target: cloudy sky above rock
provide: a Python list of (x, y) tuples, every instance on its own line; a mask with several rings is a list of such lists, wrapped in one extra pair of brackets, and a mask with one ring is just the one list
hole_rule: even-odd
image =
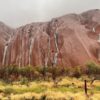
[(52, 18), (64, 15), (68, 13), (80, 13), (87, 10), (94, 9), (100, 9), (100, 0), (0, 0), (0, 21), (1, 21), (13, 27), (18, 27), (25, 24), (33, 22), (42, 21), (47, 21), (51, 19)]

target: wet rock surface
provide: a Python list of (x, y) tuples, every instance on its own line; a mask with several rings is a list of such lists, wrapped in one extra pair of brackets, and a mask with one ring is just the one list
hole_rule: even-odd
[(98, 54), (99, 46), (98, 42), (97, 42), (100, 30), (100, 10), (95, 9), (97, 10), (93, 10), (85, 12), (81, 14), (71, 14), (67, 15), (57, 18), (55, 18), (48, 22), (38, 23), (33, 23), (20, 27), (16, 29), (12, 29), (7, 26), (1, 22), (0, 25), (0, 65), (4, 66), (12, 64), (20, 66), (32, 65), (35, 66), (43, 66), (41, 65), (49, 66), (53, 64), (55, 65), (67, 67), (65, 66), (72, 66), (83, 65), (88, 61), (92, 60), (96, 62), (98, 62)]

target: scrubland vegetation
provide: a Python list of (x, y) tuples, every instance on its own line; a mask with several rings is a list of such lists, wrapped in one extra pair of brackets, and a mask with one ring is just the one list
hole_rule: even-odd
[(17, 82), (13, 82), (9, 84), (2, 81), (0, 83), (0, 96), (1, 100), (100, 100), (100, 81), (95, 81), (93, 86), (90, 85), (90, 82), (88, 82), (88, 96), (85, 95), (84, 90), (84, 77), (78, 78), (79, 79), (75, 78), (64, 77), (58, 84), (57, 87), (55, 87), (53, 81), (38, 81), (28, 82), (28, 84), (26, 83), (23, 84), (21, 81)]
[[(0, 99), (3, 100), (100, 100), (100, 82), (99, 78), (100, 72), (100, 66), (92, 62), (90, 62), (85, 65), (86, 66), (69, 67), (65, 68), (67, 67), (61, 68), (63, 67), (39, 67), (41, 66), (35, 67), (31, 66), (21, 67), (20, 68), (14, 65), (9, 66), (5, 67), (0, 67), (0, 80), (1, 78), (0, 85)], [(85, 94), (84, 89), (84, 80), (87, 80), (87, 91), (88, 89), (87, 95)]]

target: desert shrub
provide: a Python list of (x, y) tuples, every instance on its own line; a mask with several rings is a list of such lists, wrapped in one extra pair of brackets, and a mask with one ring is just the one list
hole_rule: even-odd
[(12, 93), (15, 93), (14, 89), (13, 89), (9, 87), (8, 87), (3, 90), (4, 94), (8, 95)]
[(79, 66), (74, 66), (76, 67), (71, 67), (69, 71), (70, 71), (70, 74), (69, 75), (73, 77), (79, 78), (82, 74), (82, 68)]
[(37, 66), (39, 67), (35, 67), (35, 71), (37, 71), (40, 75), (40, 77), (43, 77), (41, 78), (45, 80), (46, 78), (46, 74), (48, 70), (48, 67), (43, 66), (41, 67)]
[[(10, 81), (10, 82), (19, 80), (20, 76), (21, 76), (22, 79), (27, 78), (29, 81), (34, 80), (42, 80), (42, 79), (46, 80), (48, 77), (48, 80), (51, 79), (54, 81), (55, 81), (59, 78), (60, 78), (64, 76), (68, 76), (77, 77), (77, 78), (81, 76), (83, 73), (83, 72), (84, 68), (80, 66), (70, 67), (49, 66), (48, 67), (42, 66), (29, 66), (19, 67), (15, 65), (9, 65), (11, 66), (1, 67), (0, 68), (0, 78), (6, 81)], [(100, 66), (92, 62), (88, 62), (90, 63), (87, 63), (85, 69), (86, 67), (86, 71), (84, 73), (86, 73), (86, 75), (100, 74)]]
[(32, 80), (34, 73), (34, 68), (31, 66), (25, 66), (27, 67), (22, 67), (19, 69), (20, 73), (20, 74), (22, 77), (26, 77), (30, 80)]
[(63, 75), (68, 76), (70, 73), (70, 67), (64, 67), (62, 71), (63, 71)]
[(86, 64), (87, 70), (86, 74), (89, 75), (100, 74), (100, 66), (93, 62), (89, 62)]
[(51, 73), (51, 77), (54, 83), (54, 86), (57, 87), (58, 83), (61, 81), (64, 74), (64, 69), (62, 67), (58, 67), (56, 66), (54, 67), (49, 67), (48, 69), (48, 73)]
[(28, 87), (29, 80), (25, 77), (24, 77), (20, 79), (20, 84), (23, 85), (27, 85)]
[(60, 77), (58, 76), (63, 76), (65, 72), (64, 73), (64, 68), (56, 66), (54, 67), (50, 67), (48, 68), (48, 72), (51, 73), (55, 76)]
[(4, 77), (5, 75), (5, 68), (4, 67), (0, 67), (0, 78), (2, 79), (6, 78)]
[(87, 69), (86, 74), (91, 80), (90, 84), (93, 85), (94, 81), (96, 80), (100, 80), (100, 66), (93, 62), (88, 62), (86, 65)]
[(33, 75), (34, 80), (40, 80), (42, 76), (36, 69), (34, 72), (34, 77)]
[(13, 81), (14, 77), (11, 76), (13, 76), (17, 77), (14, 79), (17, 79), (18, 74), (18, 70), (17, 66), (13, 65), (9, 65), (11, 66), (1, 67), (0, 70), (0, 78), (7, 81), (7, 82), (12, 81)]
[(34, 73), (34, 68), (30, 66), (22, 67), (18, 68), (20, 67), (13, 65), (9, 65), (11, 66), (8, 66), (0, 68), (0, 78), (5, 80), (7, 81), (11, 80), (10, 81), (12, 80), (13, 81), (15, 80), (13, 79), (18, 80), (19, 76), (26, 77), (30, 80), (32, 80)]

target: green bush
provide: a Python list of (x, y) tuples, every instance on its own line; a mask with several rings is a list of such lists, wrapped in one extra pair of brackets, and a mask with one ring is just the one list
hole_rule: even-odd
[(32, 78), (34, 74), (34, 68), (30, 66), (24, 66), (26, 67), (21, 67), (19, 70), (21, 76), (26, 77), (30, 80), (32, 80)]
[(48, 68), (44, 66), (41, 67), (37, 66), (39, 67), (35, 67), (35, 71), (36, 71), (40, 74), (40, 78), (41, 76), (45, 81), (47, 70)]
[[(89, 75), (100, 74), (100, 66), (96, 64), (93, 62), (88, 62), (86, 65), (86, 67), (80, 66), (71, 67), (53, 66), (47, 66), (49, 67), (41, 66), (29, 66), (19, 67), (15, 65), (5, 66), (7, 67), (1, 67), (0, 70), (0, 79), (4, 80), (5, 81), (10, 82), (20, 80), (22, 81), (23, 84), (26, 79), (30, 81), (32, 80), (36, 80), (49, 79), (47, 80), (51, 79), (55, 80), (60, 77), (67, 76), (77, 77), (77, 78), (81, 76), (83, 74)], [(87, 70), (84, 70), (85, 69)]]
[(77, 66), (70, 68), (69, 72), (70, 70), (70, 74), (69, 75), (73, 77), (79, 78), (82, 74), (82, 68), (80, 66)]
[(86, 64), (87, 70), (87, 74), (89, 75), (100, 74), (100, 66), (93, 62), (89, 62)]
[(29, 82), (28, 79), (26, 77), (22, 77), (20, 80), (20, 84), (23, 85), (27, 85), (27, 87)]

